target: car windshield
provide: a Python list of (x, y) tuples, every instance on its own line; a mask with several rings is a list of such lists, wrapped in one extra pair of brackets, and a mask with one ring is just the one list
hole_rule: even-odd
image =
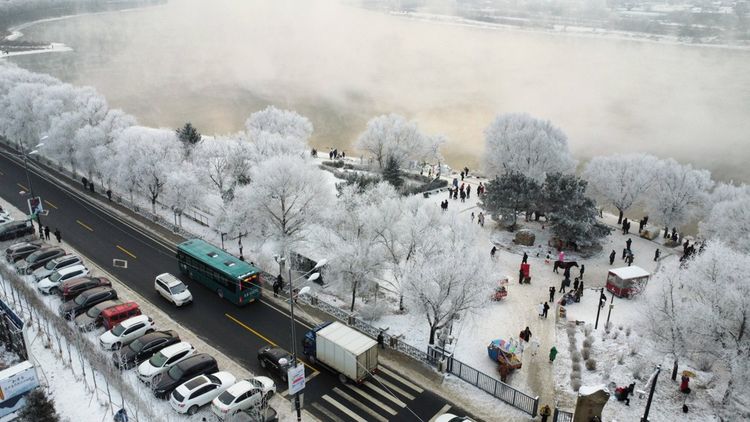
[(45, 269), (50, 270), (54, 269), (57, 264), (58, 263), (54, 260), (51, 260), (46, 263), (44, 267)]
[(171, 287), (170, 290), (173, 295), (179, 294), (185, 291), (186, 290), (186, 286), (182, 283), (179, 284)]
[(55, 282), (59, 281), (62, 276), (63, 275), (59, 272), (55, 272), (50, 276), (50, 280), (53, 282)]
[(249, 381), (253, 386), (262, 390), (264, 389), (264, 385), (259, 381), (255, 379), (250, 379)]
[(184, 372), (180, 367), (179, 365), (174, 365), (168, 372), (169, 376), (174, 380), (178, 380), (182, 378)]
[(92, 318), (95, 318), (99, 316), (102, 311), (102, 310), (99, 306), (95, 306), (91, 308), (86, 312), (86, 315)]
[(79, 305), (83, 305), (86, 301), (87, 298), (85, 294), (83, 294), (78, 296), (74, 299), (74, 302)]
[(138, 352), (142, 350), (144, 346), (144, 344), (138, 339), (137, 339), (131, 343), (130, 344), (129, 346), (131, 350), (135, 351), (133, 352)]
[(205, 375), (211, 383), (219, 385), (221, 384), (221, 381), (215, 376), (210, 374), (206, 374), (208, 375)]
[(111, 330), (112, 334), (118, 337), (124, 332), (126, 328), (121, 324), (118, 324)]
[(149, 363), (153, 366), (157, 368), (158, 368), (162, 367), (167, 360), (168, 359), (165, 355), (160, 352), (159, 352), (150, 359), (149, 358)]
[(235, 398), (236, 397), (227, 391), (226, 391), (219, 395), (218, 400), (222, 403), (226, 405), (230, 405), (234, 400)]

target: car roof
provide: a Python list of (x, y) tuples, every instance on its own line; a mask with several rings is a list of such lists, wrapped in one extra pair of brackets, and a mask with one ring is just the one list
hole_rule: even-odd
[(165, 331), (155, 331), (147, 334), (143, 336), (139, 339), (142, 343), (147, 343), (160, 338), (168, 338), (175, 337), (179, 339), (179, 337), (175, 331), (171, 330)]
[(56, 271), (62, 275), (66, 275), (73, 272), (86, 269), (86, 267), (80, 264), (77, 264), (72, 266), (63, 268)]
[(275, 358), (280, 358), (284, 357), (291, 356), (291, 354), (285, 350), (279, 347), (271, 347), (271, 348), (264, 351), (264, 353), (268, 354)]
[(127, 319), (121, 322), (120, 324), (126, 328), (134, 325), (139, 323), (148, 321), (149, 317), (145, 315), (141, 314)]
[(166, 287), (173, 287), (177, 285), (183, 284), (183, 282), (170, 273), (164, 273), (157, 276), (158, 277), (156, 278), (163, 282), (168, 286)]
[(217, 361), (211, 355), (204, 353), (200, 353), (191, 356), (180, 362), (177, 364), (181, 367), (191, 366), (197, 364), (204, 362)]
[(76, 256), (78, 255), (71, 254), (67, 254), (55, 258), (51, 261), (57, 262), (55, 263), (59, 262), (73, 258), (77, 258), (80, 262), (80, 257)]
[(111, 299), (94, 305), (95, 308), (98, 308), (102, 310), (105, 310), (111, 307), (117, 306), (122, 304), (122, 301), (118, 299)]
[(192, 349), (192, 345), (187, 342), (184, 341), (171, 345), (165, 348), (160, 351), (163, 355), (170, 357), (182, 351)]
[(100, 286), (102, 287), (98, 287), (91, 289), (87, 290), (81, 293), (82, 296), (89, 296), (97, 294), (103, 292), (112, 291), (116, 291), (112, 288), (107, 286)]

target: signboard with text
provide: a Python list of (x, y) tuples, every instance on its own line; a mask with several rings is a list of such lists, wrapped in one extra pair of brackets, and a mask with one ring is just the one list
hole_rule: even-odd
[(24, 405), (25, 401), (24, 397), (26, 393), (39, 386), (35, 368), (29, 361), (24, 361), (0, 372), (0, 418), (1, 418), (20, 409)]
[(291, 367), (288, 371), (288, 385), (289, 391), (288, 393), (290, 396), (295, 394), (304, 389), (305, 385), (305, 374), (304, 365), (300, 363), (295, 367)]
[(39, 214), (43, 212), (43, 206), (41, 198), (41, 197), (36, 196), (38, 197), (34, 197), (27, 199), (27, 202), (29, 210), (29, 214), (33, 216)]

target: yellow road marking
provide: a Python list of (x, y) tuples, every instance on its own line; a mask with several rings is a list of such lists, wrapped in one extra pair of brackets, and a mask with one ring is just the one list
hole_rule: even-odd
[[(234, 322), (271, 345), (279, 348), (278, 344), (277, 344), (250, 327), (245, 324), (234, 317), (230, 315), (225, 313), (225, 316)], [(316, 373), (319, 372), (314, 368), (307, 364), (301, 361), (305, 366)]]
[(26, 191), (30, 191), (30, 189), (29, 189), (20, 183), (17, 183), (18, 186), (22, 188), (22, 189)]
[(50, 202), (46, 200), (44, 200), (45, 203), (51, 207), (55, 209), (58, 209), (58, 207)]
[(117, 248), (128, 255), (135, 259), (136, 259), (136, 256), (130, 252), (119, 245), (116, 245)]
[(92, 232), (94, 231), (93, 229), (84, 223), (79, 220), (76, 220), (77, 223), (86, 229)]

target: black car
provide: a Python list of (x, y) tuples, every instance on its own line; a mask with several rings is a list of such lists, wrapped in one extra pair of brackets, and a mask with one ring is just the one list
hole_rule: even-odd
[(137, 339), (113, 354), (113, 362), (116, 367), (120, 369), (129, 369), (149, 359), (157, 352), (166, 347), (180, 342), (180, 336), (174, 331), (168, 330), (166, 331), (156, 331), (145, 335)]
[(72, 300), (66, 302), (61, 305), (60, 310), (61, 316), (67, 319), (73, 320), (74, 318), (83, 313), (93, 306), (99, 303), (110, 300), (117, 299), (117, 292), (110, 287), (100, 287), (88, 290), (87, 290), (82, 293)]
[(40, 241), (33, 242), (22, 242), (14, 244), (7, 248), (5, 252), (5, 256), (8, 263), (13, 263), (25, 258), (43, 247), (43, 243)]
[(162, 399), (168, 398), (172, 391), (185, 382), (197, 376), (217, 372), (218, 370), (218, 364), (212, 356), (202, 353), (190, 357), (178, 363), (170, 368), (166, 373), (162, 374), (152, 381), (152, 388), (156, 397)]
[(285, 350), (281, 348), (268, 345), (262, 348), (258, 352), (258, 358), (260, 366), (273, 372), (285, 382), (287, 381), (287, 372), (292, 366), (293, 359), (291, 354)]
[(33, 235), (35, 232), (34, 226), (30, 221), (26, 220), (27, 221), (14, 221), (6, 223), (0, 226), (0, 241), (4, 241), (9, 240), (20, 238), (29, 235)]
[(43, 267), (48, 262), (54, 259), (65, 255), (66, 253), (64, 249), (57, 247), (50, 247), (46, 248), (42, 248), (32, 253), (19, 263), (17, 265), (18, 273), (24, 275), (28, 275), (38, 268)]
[(110, 287), (111, 283), (108, 278), (102, 277), (83, 277), (67, 280), (62, 283), (58, 289), (58, 294), (62, 297), (63, 301), (69, 301), (74, 299), (79, 295), (88, 290), (98, 287)]

